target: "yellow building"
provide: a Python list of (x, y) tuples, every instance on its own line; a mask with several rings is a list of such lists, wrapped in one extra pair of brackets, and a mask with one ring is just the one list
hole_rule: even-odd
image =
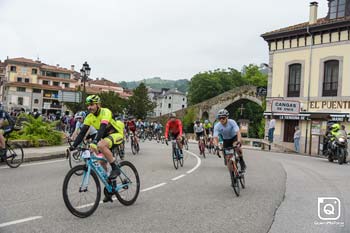
[(318, 2), (310, 2), (310, 13), (308, 22), (295, 25), (262, 34), (269, 47), (269, 70), (267, 104), (265, 114), (267, 118), (276, 118), (274, 141), (292, 147), (294, 128), (298, 125), (301, 130), (301, 152), (312, 154), (321, 153), (323, 136), (328, 122), (338, 121), (345, 126), (347, 131), (350, 131), (348, 122), (350, 117), (350, 5), (350, 0), (328, 0), (329, 11), (325, 18), (317, 18)]

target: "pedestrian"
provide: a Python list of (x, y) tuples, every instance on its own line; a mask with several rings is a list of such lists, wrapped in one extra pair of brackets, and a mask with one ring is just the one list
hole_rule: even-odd
[(275, 128), (276, 120), (272, 117), (269, 123), (268, 132), (268, 139), (271, 144), (273, 141)]
[(295, 126), (294, 139), (294, 143), (295, 151), (298, 153), (300, 153), (300, 142), (301, 132), (299, 128), (299, 126)]

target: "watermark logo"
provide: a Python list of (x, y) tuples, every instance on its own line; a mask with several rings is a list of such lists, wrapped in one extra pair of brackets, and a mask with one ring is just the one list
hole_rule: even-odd
[(341, 215), (341, 203), (339, 199), (335, 197), (318, 197), (318, 215), (319, 219), (326, 221), (335, 221), (339, 219)]

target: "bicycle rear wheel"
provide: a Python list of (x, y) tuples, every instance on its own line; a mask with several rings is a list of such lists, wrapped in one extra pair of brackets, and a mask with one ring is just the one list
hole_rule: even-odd
[(135, 142), (132, 138), (131, 142), (131, 146), (132, 154), (135, 155), (136, 153), (136, 149), (134, 143), (135, 145)]
[(173, 166), (174, 164), (175, 169), (178, 169), (179, 165), (179, 162), (177, 153), (175, 149), (173, 149), (172, 154), (173, 162)]
[(23, 162), (23, 158), (24, 156), (22, 147), (18, 144), (8, 144), (6, 145), (7, 147), (6, 156), (4, 156), (4, 160), (5, 159), (8, 166), (12, 168), (16, 168), (20, 166)]
[[(100, 201), (101, 194), (101, 190), (100, 183), (96, 174), (92, 169), (88, 178), (87, 175), (87, 169), (86, 165), (79, 165), (74, 167), (69, 171), (65, 177), (63, 184), (63, 190), (62, 188), (64, 202), (69, 211), (74, 215), (78, 217), (83, 218), (87, 217), (94, 213), (98, 206)], [(83, 176), (77, 176), (76, 173), (83, 173)], [(82, 186), (85, 180), (87, 183), (83, 188)]]
[(129, 206), (127, 205), (132, 205), (136, 200), (138, 196), (140, 189), (140, 181), (138, 173), (135, 167), (131, 162), (127, 161), (122, 161), (119, 165), (121, 172), (120, 176), (118, 176), (117, 181), (117, 186), (128, 184), (124, 188), (120, 190), (115, 194), (119, 202), (124, 205)]
[(201, 154), (202, 154), (204, 158), (206, 158), (205, 151), (205, 146), (203, 142), (201, 142), (200, 146), (201, 150)]

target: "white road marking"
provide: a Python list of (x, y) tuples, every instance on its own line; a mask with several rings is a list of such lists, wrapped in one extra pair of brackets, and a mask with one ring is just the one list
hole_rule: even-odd
[(42, 218), (42, 216), (33, 216), (35, 217), (31, 217), (23, 219), (13, 221), (9, 222), (3, 223), (0, 224), (0, 228), (5, 227), (11, 225), (13, 225), (25, 222), (34, 220)]
[[(20, 167), (25, 167), (39, 165), (48, 164), (60, 162), (67, 161), (66, 159), (59, 159), (61, 160), (56, 160), (41, 162), (36, 162), (25, 164), (21, 164)], [(0, 167), (0, 169), (7, 169), (9, 168), (7, 165), (3, 167)]]
[(150, 187), (145, 189), (142, 189), (141, 192), (145, 192), (150, 190), (158, 188), (167, 184), (168, 183), (163, 182), (165, 183), (161, 183)]
[(195, 154), (189, 151), (185, 151), (188, 153), (195, 157), (196, 157), (197, 161), (197, 163), (195, 167), (188, 171), (187, 170), (187, 174), (189, 174), (196, 170), (201, 164), (201, 159)]
[(185, 174), (183, 174), (181, 175), (176, 177), (171, 179), (171, 180), (175, 181), (183, 177), (185, 177)]

